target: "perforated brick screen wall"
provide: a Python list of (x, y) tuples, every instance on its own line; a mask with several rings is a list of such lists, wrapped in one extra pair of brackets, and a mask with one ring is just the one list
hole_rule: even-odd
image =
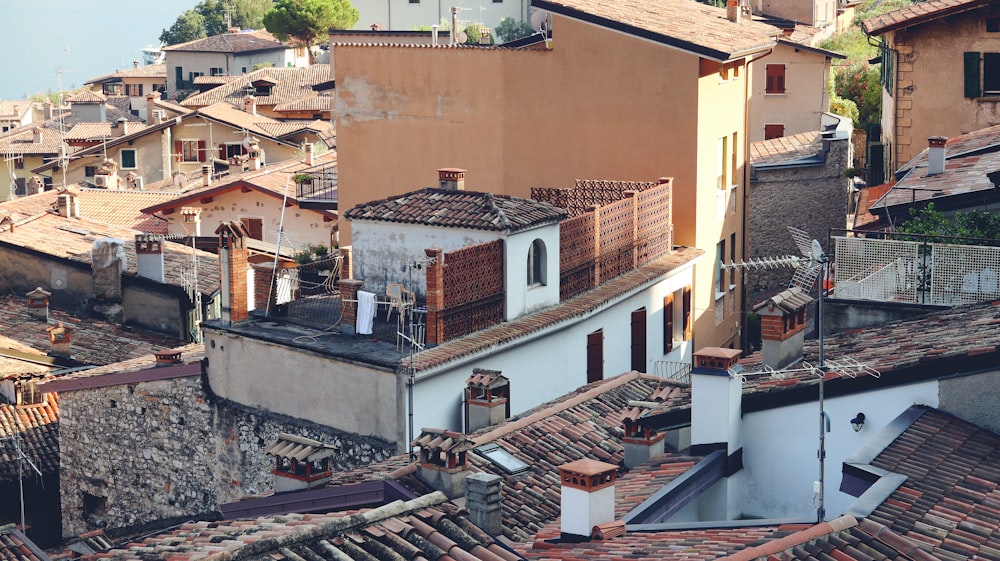
[(498, 324), (504, 320), (504, 243), (500, 240), (468, 247), (444, 254), (443, 275), (442, 281), (444, 296), (444, 302), (441, 341), (452, 339)]

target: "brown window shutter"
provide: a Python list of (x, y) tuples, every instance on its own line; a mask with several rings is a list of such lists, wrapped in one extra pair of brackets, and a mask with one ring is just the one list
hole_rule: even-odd
[(691, 289), (690, 287), (685, 287), (683, 293), (682, 311), (684, 326), (684, 340), (686, 341), (691, 339), (692, 324), (692, 312)]
[(174, 158), (177, 163), (181, 162), (183, 158), (183, 152), (182, 142), (179, 140), (175, 140), (174, 145)]
[(663, 301), (664, 327), (663, 344), (664, 354), (667, 354), (673, 350), (673, 332), (674, 328), (673, 315), (673, 294), (665, 296)]
[(203, 140), (198, 140), (198, 158), (199, 162), (207, 162), (207, 157), (206, 142)]
[(219, 159), (221, 160), (225, 160), (227, 159), (226, 146), (225, 144), (220, 144), (219, 147)]

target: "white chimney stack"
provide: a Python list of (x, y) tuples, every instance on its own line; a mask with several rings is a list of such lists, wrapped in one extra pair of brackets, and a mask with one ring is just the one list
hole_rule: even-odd
[(944, 173), (945, 167), (945, 146), (947, 138), (943, 136), (936, 136), (928, 138), (928, 167), (927, 176), (938, 175)]
[(206, 187), (210, 186), (212, 184), (212, 180), (211, 167), (207, 164), (203, 164), (201, 168), (202, 168), (202, 185)]
[(742, 382), (738, 372), (742, 369), (737, 363), (741, 354), (741, 350), (715, 347), (706, 347), (694, 353), (694, 367), (691, 373), (692, 396), (691, 401), (691, 446), (693, 454), (705, 453), (724, 446), (728, 454), (732, 454), (742, 447), (740, 431), (741, 417)]
[(135, 236), (135, 247), (137, 258), (137, 272), (139, 276), (153, 280), (160, 283), (165, 283), (165, 272), (163, 250), (162, 246), (163, 240), (162, 236), (158, 236), (149, 234), (139, 234)]
[(40, 144), (43, 140), (43, 132), (41, 127), (35, 127), (32, 131), (32, 143), (36, 144)]
[(589, 539), (595, 526), (614, 521), (615, 482), (618, 465), (584, 458), (558, 467), (561, 481), (561, 532), (563, 541), (579, 541)]
[(314, 162), (314, 158), (313, 143), (306, 143), (304, 148), (305, 154), (305, 164), (311, 166)]
[(243, 98), (244, 111), (252, 115), (257, 115), (256, 104), (256, 99), (254, 95), (248, 95)]

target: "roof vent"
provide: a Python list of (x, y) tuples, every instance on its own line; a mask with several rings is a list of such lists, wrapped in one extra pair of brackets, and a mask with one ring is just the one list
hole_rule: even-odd
[(164, 367), (178, 364), (182, 364), (181, 351), (169, 350), (167, 351), (162, 351), (154, 353), (156, 367)]

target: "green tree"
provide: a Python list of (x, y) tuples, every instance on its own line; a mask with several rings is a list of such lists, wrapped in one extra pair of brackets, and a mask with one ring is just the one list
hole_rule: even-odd
[(227, 32), (226, 15), (227, 8), (229, 9), (230, 21), (231, 25), (243, 29), (261, 29), (263, 25), (263, 16), (273, 4), (272, 0), (203, 0), (194, 9), (205, 18), (205, 31), (208, 36), (218, 35)]
[(515, 19), (506, 16), (495, 28), (495, 34), (500, 42), (508, 42), (529, 36), (535, 33), (534, 29), (526, 22), (514, 20)]
[(881, 100), (882, 90), (879, 69), (865, 62), (838, 68), (834, 78), (834, 91), (837, 97), (853, 101), (857, 107), (858, 113), (857, 126), (864, 126), (879, 123), (881, 118)]
[[(485, 26), (480, 23), (474, 23), (467, 26), (464, 30), (467, 38), (466, 41), (467, 44), (480, 44), (480, 40), (482, 36), (482, 31)], [(494, 43), (493, 37), (489, 36), (489, 45)]]
[(186, 42), (206, 37), (204, 16), (193, 10), (187, 10), (180, 15), (172, 26), (168, 29), (164, 29), (160, 35), (159, 40), (166, 45), (172, 45)]
[(359, 19), (359, 11), (352, 6), (348, 0), (277, 0), (269, 11), (264, 15), (263, 22), (267, 30), (283, 41), (291, 39), (299, 46), (307, 48), (312, 56), (309, 48), (328, 35), (329, 29), (350, 29)]
[[(910, 212), (911, 218), (898, 227), (898, 231), (902, 233), (923, 235), (932, 237), (931, 241), (941, 241), (945, 237), (977, 238), (991, 240), (1000, 240), (1000, 216), (981, 210), (959, 211), (952, 217), (946, 216), (943, 212), (936, 209), (934, 203), (929, 203), (926, 207), (918, 211), (912, 208)], [(979, 245), (974, 240), (968, 244)]]

